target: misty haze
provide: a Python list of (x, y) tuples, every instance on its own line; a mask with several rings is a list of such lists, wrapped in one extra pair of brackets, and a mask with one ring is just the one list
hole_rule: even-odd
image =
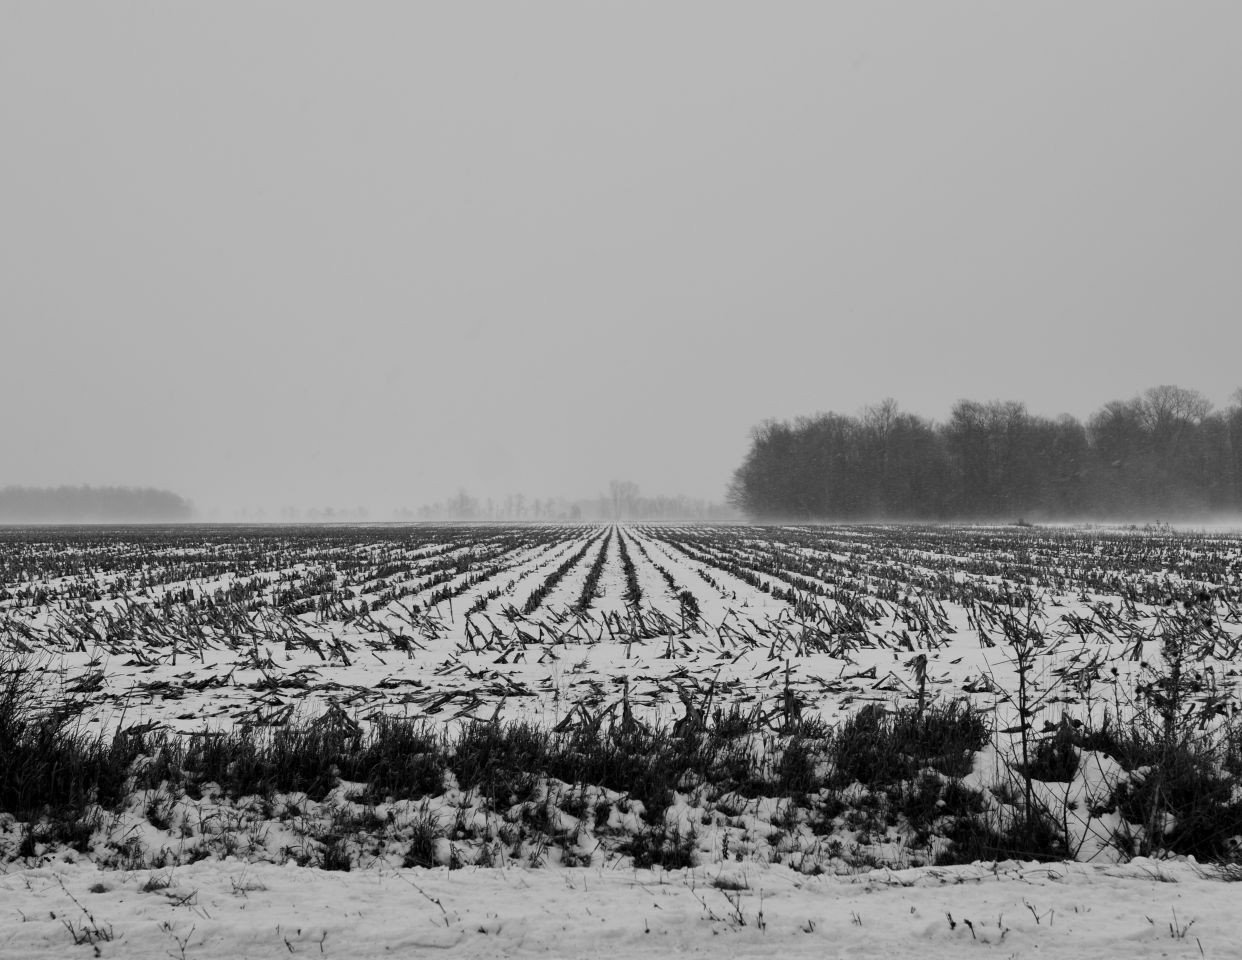
[(0, 429), (0, 955), (379, 957), (434, 949), (454, 955), (956, 956), (984, 945), (1042, 957), (1231, 956), (1242, 936), (1234, 889), (1242, 848), (1242, 371), (1242, 8), (1227, 3), (718, 2), (327, 3), (316, 0), (189, 5), (0, 3)]

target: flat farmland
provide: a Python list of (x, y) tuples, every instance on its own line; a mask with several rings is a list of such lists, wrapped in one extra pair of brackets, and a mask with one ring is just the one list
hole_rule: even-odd
[[(425, 526), (13, 528), (0, 532), (0, 885), (11, 911), (0, 917), (0, 947), (21, 956), (59, 956), (71, 943), (102, 956), (377, 955), (400, 945), (487, 956), (529, 952), (638, 955), (652, 948), (711, 953), (705, 933), (730, 937), (734, 951), (818, 955), (835, 947), (866, 957), (912, 950), (944, 957), (981, 942), (1060, 956), (1229, 952), (1238, 934), (1225, 881), (1242, 879), (1242, 740), (1236, 722), (1242, 630), (1242, 542), (1237, 535), (1154, 529), (913, 526), (429, 525)], [(1169, 915), (1168, 882), (1194, 897)]]
[(1135, 691), (1158, 673), (1162, 637), (1189, 602), (1209, 620), (1197, 638), (1196, 679), (1186, 698), (1223, 715), (1238, 694), (1237, 648), (1242, 630), (1242, 544), (1236, 536), (1073, 529), (916, 527), (482, 526), (427, 525), (410, 527), (196, 528), (7, 532), (0, 567), (0, 622), (6, 651), (28, 657), (47, 703), (99, 726), (154, 724), (185, 732), (311, 719), (329, 709), (364, 724), (380, 714), (444, 721), (521, 720), (551, 726), (632, 716), (658, 725), (704, 710), (743, 713), (760, 729), (776, 729), (796, 715), (836, 720), (871, 702), (887, 706), (964, 697), (1013, 726), (1008, 694), (1017, 683), (1008, 627), (1034, 632), (1029, 683), (1044, 699), (1043, 712), (1081, 714), (1140, 705)]

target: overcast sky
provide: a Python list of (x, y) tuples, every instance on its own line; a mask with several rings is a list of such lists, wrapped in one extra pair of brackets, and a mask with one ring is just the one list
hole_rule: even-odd
[(0, 484), (113, 483), (170, 487), (205, 507), (416, 506), (465, 488), (478, 496), (592, 496), (617, 477), (654, 492), (720, 499), (758, 420), (861, 407), (891, 395), (906, 409), (943, 419), (956, 399), (1020, 399), (1036, 413), (1080, 415), (1161, 382), (1197, 388), (1222, 407), (1242, 379), (1242, 3), (1226, 2), (707, 2), (53, 3), (0, 1)]

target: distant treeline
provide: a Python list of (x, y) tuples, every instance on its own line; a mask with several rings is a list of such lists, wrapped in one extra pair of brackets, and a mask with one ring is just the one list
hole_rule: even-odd
[(787, 422), (767, 421), (753, 431), (750, 449), (730, 484), (729, 501), (754, 519), (942, 518), (1010, 519), (1172, 517), (1242, 511), (1242, 389), (1227, 410), (1218, 411), (1196, 390), (1160, 385), (1131, 400), (1109, 402), (1084, 423), (1067, 414), (1055, 419), (1030, 414), (1023, 403), (958, 401), (946, 422), (938, 423), (902, 411), (889, 399), (854, 416), (829, 413)]
[(184, 521), (192, 519), (193, 509), (189, 502), (172, 492), (151, 488), (71, 486), (50, 487), (30, 487), (10, 486), (0, 489), (0, 522), (9, 523), (169, 522)]
[(416, 514), (398, 512), (397, 519), (511, 521), (590, 521), (649, 520), (718, 522), (741, 519), (737, 510), (728, 505), (682, 496), (643, 496), (635, 482), (610, 481), (608, 492), (593, 498), (576, 499), (527, 497), (523, 494), (510, 495), (502, 500), (490, 499), (480, 500), (461, 490), (448, 500), (422, 506)]

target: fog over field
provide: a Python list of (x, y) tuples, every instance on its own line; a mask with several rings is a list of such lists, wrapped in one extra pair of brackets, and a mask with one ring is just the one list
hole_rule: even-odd
[(944, 422), (958, 399), (1020, 401), (1039, 417), (1079, 417), (1163, 383), (1197, 390), (1221, 410), (1239, 384), (1242, 223), (1241, 10), (1231, 3), (874, 3), (482, 4), (7, 4), (0, 11), (0, 209), (0, 314), (7, 365), (0, 384), (1, 486), (118, 485), (169, 489), (215, 517), (365, 507), (373, 518), (455, 497), (590, 498), (627, 479), (646, 493), (720, 502), (759, 422), (831, 411), (851, 415), (890, 396), (905, 410)]

